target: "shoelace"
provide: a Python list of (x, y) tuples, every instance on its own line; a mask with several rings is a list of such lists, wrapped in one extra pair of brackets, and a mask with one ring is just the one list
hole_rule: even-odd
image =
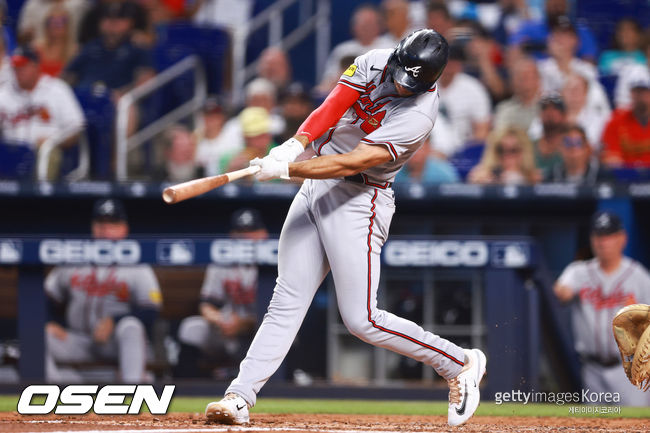
[(462, 399), (460, 383), (457, 377), (447, 380), (450, 391), (449, 392), (449, 402), (452, 404), (460, 404)]

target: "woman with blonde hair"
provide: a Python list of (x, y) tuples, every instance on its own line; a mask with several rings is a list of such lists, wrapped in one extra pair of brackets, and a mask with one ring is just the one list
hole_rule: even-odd
[(76, 34), (74, 30), (70, 15), (66, 8), (59, 4), (55, 3), (51, 5), (43, 24), (42, 37), (34, 41), (34, 48), (40, 58), (41, 69), (43, 73), (53, 76), (59, 76), (61, 72), (70, 60), (75, 56), (77, 51)]
[(483, 184), (535, 184), (541, 179), (541, 174), (535, 165), (533, 145), (523, 130), (511, 126), (500, 130), (492, 131), (487, 139), (485, 148), (480, 163), (471, 170), (468, 176), (469, 182)]

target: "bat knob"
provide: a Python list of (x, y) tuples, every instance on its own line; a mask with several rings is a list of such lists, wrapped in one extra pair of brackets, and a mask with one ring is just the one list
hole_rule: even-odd
[(172, 204), (175, 203), (176, 199), (176, 192), (172, 187), (168, 187), (163, 191), (162, 196), (163, 200), (168, 204)]

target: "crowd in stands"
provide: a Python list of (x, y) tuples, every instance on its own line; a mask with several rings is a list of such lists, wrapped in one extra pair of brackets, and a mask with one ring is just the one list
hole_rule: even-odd
[[(336, 84), (340, 74), (361, 54), (374, 48), (392, 48), (412, 30), (423, 27), (434, 28), (446, 37), (450, 45), (448, 65), (439, 80), (440, 110), (433, 132), (397, 181), (436, 183), (465, 181), (486, 184), (533, 184), (539, 182), (569, 182), (590, 184), (604, 179), (643, 179), (650, 167), (650, 30), (632, 16), (617, 21), (610, 46), (598, 46), (598, 36), (586, 20), (571, 14), (568, 0), (546, 0), (541, 12), (524, 0), (503, 0), (495, 3), (491, 19), (486, 19), (472, 2), (429, 0), (386, 0), (359, 5), (350, 18), (350, 39), (333, 46), (324, 69), (313, 87), (294, 81), (288, 53), (277, 46), (264, 49), (257, 61), (257, 77), (247, 84), (242, 105), (230, 104), (228, 83), (204, 104), (200, 121), (172, 125), (149, 144), (155, 149), (138, 176), (158, 180), (182, 181), (202, 174), (210, 175), (245, 166), (248, 159), (264, 155), (269, 148), (290, 138), (304, 119)], [(15, 27), (0, 27), (0, 157), (20, 145), (37, 155), (45, 138), (76, 128), (66, 143), (70, 148), (83, 127), (83, 116), (72, 93), (107, 91), (113, 104), (130, 90), (154, 76), (158, 26), (173, 22), (192, 22), (197, 26), (221, 27), (228, 32), (250, 19), (255, 9), (253, 0), (207, 0), (195, 2), (164, 0), (25, 0)], [(130, 111), (128, 133), (132, 133), (145, 123), (144, 107)], [(36, 96), (43, 87), (60, 96), (41, 104)], [(56, 162), (50, 164), (49, 176), (56, 179), (60, 171)], [(25, 85), (26, 70), (41, 72)]]

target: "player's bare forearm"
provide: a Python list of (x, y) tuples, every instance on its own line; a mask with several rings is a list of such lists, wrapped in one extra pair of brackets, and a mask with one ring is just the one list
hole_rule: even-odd
[(289, 175), (292, 177), (299, 177), (315, 179), (320, 179), (339, 178), (357, 174), (367, 169), (387, 162), (393, 159), (387, 149), (383, 147), (360, 143), (353, 151), (344, 154), (328, 155), (323, 156), (289, 164)]

